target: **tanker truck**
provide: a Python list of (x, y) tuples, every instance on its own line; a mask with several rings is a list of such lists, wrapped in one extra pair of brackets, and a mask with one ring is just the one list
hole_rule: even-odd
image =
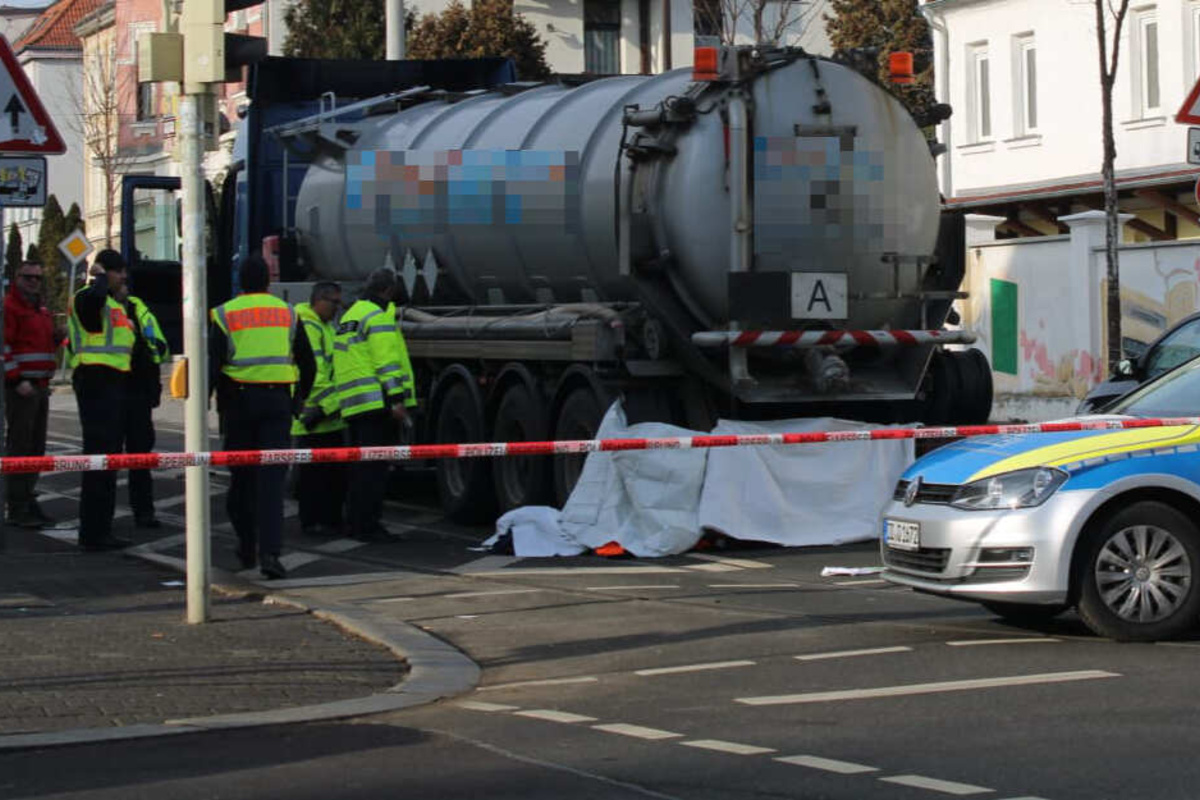
[[(396, 269), (405, 286), (396, 306), (416, 374), (419, 440), (438, 443), (592, 438), (609, 403), (621, 397), (630, 422), (655, 420), (707, 431), (718, 415), (746, 419), (825, 415), (880, 421), (983, 422), (991, 411), (991, 371), (980, 351), (945, 347), (971, 343), (969, 333), (946, 329), (963, 275), (963, 220), (941, 213), (932, 146), (913, 117), (888, 91), (847, 66), (794, 49), (728, 47), (699, 50), (695, 67), (654, 75), (523, 83), (494, 61), (448, 80), (436, 62), (425, 62), (423, 75), (390, 75), (391, 89), (369, 97), (360, 84), (337, 93), (338, 69), (328, 65), (310, 87), (321, 94), (305, 114), (295, 100), (305, 90), (299, 71), (273, 58), (258, 65), (217, 217), (231, 219), (216, 261), (231, 264), (258, 247), (279, 263), (278, 293), (293, 302), (305, 300), (313, 280), (336, 280), (351, 288), (380, 266)], [(435, 465), (440, 502), (451, 517), (466, 518), (521, 505), (564, 501), (578, 477), (583, 457), (444, 460)], [(210, 304), (236, 289), (237, 273), (216, 263), (210, 275)]]

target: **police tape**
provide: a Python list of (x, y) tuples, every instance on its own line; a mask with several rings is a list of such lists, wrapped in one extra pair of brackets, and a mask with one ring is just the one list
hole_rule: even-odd
[(1200, 417), (1083, 420), (1046, 423), (907, 428), (884, 428), (859, 430), (650, 438), (633, 438), (523, 442), (267, 450), (24, 457), (0, 457), (0, 474), (172, 469), (201, 466), (245, 467), (319, 463), (347, 463), (371, 461), (400, 462), (439, 459), (587, 454), (594, 452), (621, 452), (655, 450), (680, 450), (754, 446), (789, 445), (916, 439), (949, 439), (985, 436), (1122, 430), (1200, 425)]

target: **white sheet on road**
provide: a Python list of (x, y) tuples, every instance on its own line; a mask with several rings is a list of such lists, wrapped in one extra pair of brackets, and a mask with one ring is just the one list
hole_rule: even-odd
[[(913, 461), (913, 440), (679, 450), (627, 451), (589, 454), (577, 486), (557, 519), (559, 529), (553, 530), (554, 510), (543, 507), (516, 509), (498, 520), (497, 533), (486, 545), (511, 531), (516, 556), (570, 555), (615, 541), (635, 556), (650, 557), (688, 552), (707, 529), (714, 529), (732, 538), (776, 543), (790, 546), (839, 544), (878, 538), (879, 514), (903, 471)], [(713, 434), (739, 434), (857, 429), (874, 426), (831, 419), (802, 419), (770, 422), (720, 421)], [(627, 424), (619, 402), (606, 413), (596, 438), (693, 436), (699, 432), (659, 423)]]

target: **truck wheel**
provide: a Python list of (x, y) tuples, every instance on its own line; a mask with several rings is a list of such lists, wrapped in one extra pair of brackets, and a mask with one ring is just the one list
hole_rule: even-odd
[(958, 365), (961, 385), (961, 403), (958, 422), (973, 425), (986, 423), (990, 417), (993, 401), (993, 382), (991, 368), (985, 355), (979, 349), (973, 348), (966, 351), (952, 353)]
[[(603, 412), (593, 392), (587, 388), (578, 388), (567, 396), (560, 409), (555, 425), (555, 440), (586, 440), (594, 438), (601, 422)], [(553, 484), (555, 501), (559, 509), (563, 507), (575, 486), (582, 471), (586, 455), (561, 455), (553, 457)]]
[[(547, 456), (517, 456), (498, 459), (492, 464), (495, 493), (501, 513), (516, 507), (542, 504), (547, 494)], [(499, 442), (536, 441), (544, 438), (545, 425), (542, 405), (524, 384), (514, 384), (505, 391), (496, 413), (493, 440)]]
[(1078, 609), (1083, 621), (1097, 634), (1119, 641), (1151, 641), (1175, 637), (1194, 626), (1200, 613), (1200, 588), (1195, 579), (1200, 564), (1200, 533), (1193, 522), (1173, 507), (1157, 501), (1140, 501), (1113, 513), (1080, 545), (1084, 548), (1079, 564), (1080, 595)]
[[(486, 520), (494, 515), (495, 499), (493, 495), (489, 459), (485, 458), (437, 459), (437, 484), (441, 506), (448, 517), (457, 521), (470, 522)], [(482, 410), (467, 386), (457, 383), (448, 390), (439, 407), (435, 428), (437, 444), (482, 442), (486, 436)]]
[(992, 601), (982, 603), (984, 608), (1008, 621), (1021, 625), (1036, 625), (1047, 622), (1065, 611), (1068, 605), (1063, 604), (1054, 604), (1048, 605), (1012, 602)]
[(956, 397), (961, 393), (961, 373), (951, 352), (940, 350), (934, 352), (929, 365), (929, 373), (926, 378), (926, 397), (921, 421), (933, 426), (943, 426), (951, 424), (957, 407)]

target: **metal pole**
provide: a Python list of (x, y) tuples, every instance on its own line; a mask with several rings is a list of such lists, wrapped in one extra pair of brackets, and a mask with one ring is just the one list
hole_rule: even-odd
[(404, 59), (406, 54), (405, 43), (405, 16), (403, 0), (385, 0), (386, 59), (390, 61)]
[[(188, 394), (185, 404), (185, 442), (188, 450), (205, 450), (209, 445), (207, 418), (208, 393), (207, 366), (207, 318), (204, 181), (202, 166), (203, 151), (200, 107), (206, 88), (189, 85), (181, 99), (179, 123), (179, 148), (183, 233), (183, 314), (184, 352), (188, 368)], [(186, 524), (187, 620), (189, 624), (205, 623), (209, 616), (210, 522), (209, 475), (206, 467), (188, 467), (186, 471)]]

